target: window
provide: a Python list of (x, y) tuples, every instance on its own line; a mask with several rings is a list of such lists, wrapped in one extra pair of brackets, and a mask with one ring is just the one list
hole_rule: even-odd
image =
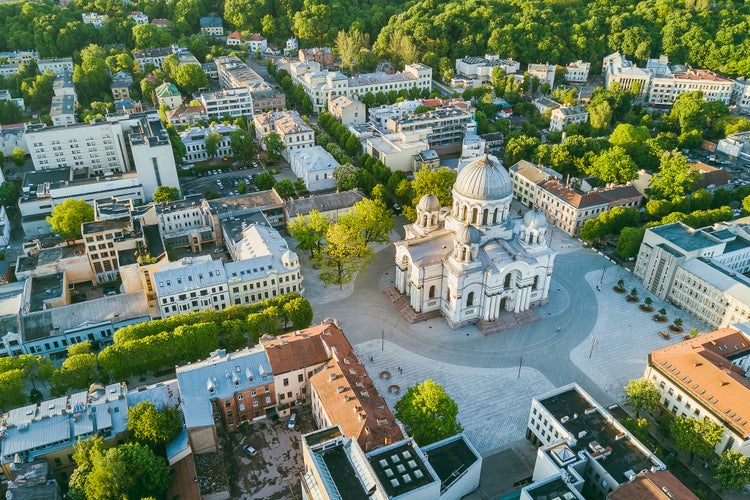
[(298, 377), (298, 382), (303, 382), (304, 378), (304, 375), (303, 374), (299, 374)]
[(436, 286), (432, 285), (429, 290), (428, 298), (430, 299), (434, 299), (435, 297), (435, 287)]
[(468, 295), (467, 300), (467, 304), (466, 302), (467, 307), (470, 307), (474, 305), (474, 292), (470, 292)]
[(270, 396), (266, 396), (265, 401), (267, 404), (270, 403), (271, 403), (271, 398)]

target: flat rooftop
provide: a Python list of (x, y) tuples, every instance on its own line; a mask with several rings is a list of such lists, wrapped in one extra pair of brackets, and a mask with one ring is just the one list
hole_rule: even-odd
[(414, 448), (415, 444), (413, 440), (409, 440), (397, 446), (383, 449), (368, 455), (368, 459), (376, 475), (383, 486), (389, 498), (397, 497), (431, 483), (435, 480), (418, 453)]
[[(654, 464), (627, 435), (623, 437), (621, 431), (594, 406), (574, 388), (539, 401), (562, 425), (575, 439), (574, 444), (568, 443), (569, 449), (576, 454), (580, 451), (586, 450), (599, 461), (600, 465), (611, 474), (613, 478), (621, 484), (628, 481), (626, 473), (647, 470)], [(596, 451), (598, 446), (609, 452), (600, 454)]]
[(681, 223), (673, 223), (651, 228), (651, 231), (686, 251), (692, 251), (713, 246), (718, 244), (717, 240), (713, 239), (705, 231), (692, 229), (688, 226)]
[(370, 497), (364, 487), (358, 476), (357, 472), (352, 465), (342, 444), (321, 453), (321, 457), (331, 474), (331, 477), (342, 497), (348, 500), (368, 500)]
[(460, 435), (454, 440), (446, 442), (433, 448), (427, 447), (422, 449), (427, 455), (431, 466), (441, 481), (441, 491), (451, 485), (462, 473), (468, 469), (480, 459), (477, 455)]
[(64, 281), (62, 272), (58, 272), (50, 275), (31, 278), (31, 290), (29, 302), (29, 311), (32, 312), (43, 310), (45, 301), (48, 300), (61, 297), (63, 293)]
[(527, 487), (524, 491), (534, 500), (545, 500), (558, 498), (560, 499), (564, 498), (566, 493), (570, 494), (571, 490), (568, 485), (561, 477), (557, 476), (553, 480), (534, 484)]

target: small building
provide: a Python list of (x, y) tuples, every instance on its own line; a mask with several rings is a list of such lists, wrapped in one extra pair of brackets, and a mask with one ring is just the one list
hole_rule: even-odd
[(53, 82), (53, 91), (55, 96), (70, 95), (76, 97), (76, 93), (74, 84), (72, 78), (72, 72), (65, 72), (57, 76)]
[(336, 183), (333, 173), (339, 164), (332, 155), (321, 146), (314, 146), (308, 148), (295, 150), (290, 153), (289, 158), (292, 171), (297, 177), (302, 178), (308, 191), (317, 191), (335, 189)]
[(290, 37), (292, 38), (287, 39), (285, 44), (284, 51), (284, 56), (289, 56), (297, 53), (299, 47), (298, 40), (294, 37)]
[(205, 107), (201, 104), (194, 106), (183, 106), (166, 112), (167, 122), (172, 125), (179, 128), (188, 127), (195, 127), (201, 122), (209, 120)]
[(249, 51), (255, 53), (263, 53), (267, 51), (268, 47), (267, 39), (258, 33), (251, 33), (246, 41), (246, 43)]
[(105, 14), (103, 15), (93, 12), (86, 12), (82, 14), (82, 20), (84, 24), (90, 24), (98, 29), (109, 22), (109, 16)]
[(156, 98), (159, 106), (165, 105), (170, 109), (174, 109), (180, 107), (182, 104), (182, 96), (175, 84), (168, 82), (164, 82), (155, 89)]
[(431, 169), (435, 169), (439, 168), (440, 164), (440, 158), (436, 151), (432, 149), (427, 150), (423, 151), (413, 157), (413, 164), (412, 169), (416, 172), (420, 170), (424, 167)]
[(222, 20), (223, 19), (215, 14), (210, 14), (209, 16), (201, 17), (199, 21), (201, 33), (206, 35), (216, 37), (220, 37), (224, 35)]
[(170, 22), (166, 19), (161, 18), (157, 18), (152, 20), (151, 23), (153, 25), (163, 29), (167, 29)]
[(231, 32), (226, 38), (226, 45), (231, 46), (236, 46), (240, 47), (244, 45), (242, 34), (238, 31)]
[(589, 118), (589, 114), (584, 107), (577, 105), (578, 106), (564, 107), (560, 107), (552, 110), (550, 120), (550, 125), (549, 129), (552, 131), (561, 131), (571, 124), (583, 124), (587, 122)]
[(362, 193), (355, 189), (346, 191), (322, 194), (316, 194), (288, 200), (285, 208), (287, 220), (292, 221), (299, 217), (307, 216), (313, 211), (317, 211), (318, 213), (327, 217), (329, 221), (334, 222), (343, 215), (351, 211), (354, 205), (367, 198)]
[(125, 99), (114, 101), (115, 113), (135, 114), (143, 112), (143, 107), (141, 101), (137, 101), (133, 99), (127, 98)]
[(271, 88), (255, 90), (251, 92), (253, 114), (272, 112), (279, 112), (285, 110), (286, 106), (286, 99), (285, 94), (279, 92)]
[(565, 80), (570, 83), (586, 83), (588, 79), (591, 63), (578, 60), (571, 63), (566, 66)]
[[(255, 132), (259, 140), (261, 140), (272, 132), (276, 132), (285, 146), (281, 154), (288, 162), (292, 151), (314, 147), (315, 143), (315, 134), (313, 130), (302, 118), (296, 111), (283, 111), (281, 112), (271, 112), (256, 114), (254, 116)], [(264, 150), (265, 144), (261, 144)]]
[(556, 66), (553, 64), (529, 64), (527, 71), (530, 78), (536, 77), (541, 85), (545, 83), (549, 84), (551, 89), (554, 85), (555, 81)]
[(549, 111), (550, 112), (561, 107), (561, 104), (554, 101), (548, 98), (544, 97), (541, 97), (534, 99), (533, 104), (541, 115)]
[(298, 58), (301, 62), (306, 63), (314, 62), (326, 67), (335, 65), (335, 57), (331, 47), (315, 47), (313, 48), (299, 49), (298, 54)]
[(137, 24), (147, 24), (149, 23), (149, 19), (147, 15), (140, 11), (132, 11), (130, 15), (130, 18)]
[(76, 101), (75, 96), (69, 95), (62, 95), (60, 96), (53, 96), (50, 108), (50, 117), (54, 126), (61, 126), (76, 124), (75, 113), (75, 107)]
[(428, 130), (418, 130), (413, 132), (406, 132), (383, 134), (377, 134), (367, 138), (366, 143), (365, 150), (367, 154), (374, 157), (393, 170), (400, 170), (406, 172), (411, 172), (413, 165), (412, 157), (430, 148), (427, 138)]
[(62, 75), (66, 72), (72, 74), (74, 70), (74, 66), (72, 57), (65, 57), (61, 58), (38, 59), (37, 63), (38, 71), (43, 74), (48, 71), (52, 72), (56, 76)]
[(206, 137), (210, 134), (218, 134), (220, 138), (216, 146), (216, 151), (214, 157), (223, 157), (232, 156), (231, 141), (230, 134), (240, 128), (235, 125), (230, 125), (216, 124), (209, 127), (195, 127), (179, 133), (180, 137), (186, 149), (184, 160), (187, 162), (204, 161), (212, 157), (208, 153), (206, 142)]
[(366, 120), (366, 108), (364, 104), (355, 98), (343, 95), (328, 100), (328, 112), (344, 125), (355, 124), (363, 124)]

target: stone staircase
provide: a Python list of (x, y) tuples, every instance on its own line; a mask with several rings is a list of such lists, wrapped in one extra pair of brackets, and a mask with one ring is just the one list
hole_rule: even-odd
[(494, 321), (480, 321), (475, 324), (483, 335), (490, 335), (513, 329), (524, 325), (532, 323), (538, 320), (539, 316), (531, 310), (528, 310), (520, 313), (504, 312)]
[(425, 313), (417, 312), (411, 307), (409, 297), (405, 295), (400, 294), (394, 286), (385, 290), (384, 294), (391, 304), (401, 317), (402, 319), (410, 324), (414, 324), (441, 316), (439, 310), (436, 310)]

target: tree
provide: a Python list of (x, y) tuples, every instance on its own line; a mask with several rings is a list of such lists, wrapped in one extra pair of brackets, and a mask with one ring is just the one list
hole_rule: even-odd
[(670, 425), (670, 431), (676, 442), (677, 448), (690, 453), (690, 460), (691, 464), (696, 455), (706, 458), (712, 454), (715, 446), (720, 442), (723, 434), (723, 427), (708, 419), (700, 420), (678, 416), (673, 419)]
[(624, 259), (629, 259), (634, 257), (638, 254), (645, 232), (645, 228), (626, 227), (621, 230), (616, 249), (618, 256)]
[(274, 187), (276, 182), (273, 176), (270, 172), (263, 172), (255, 176), (253, 180), (256, 187), (260, 190), (268, 190)]
[(135, 47), (139, 49), (145, 48), (164, 47), (169, 45), (171, 41), (168, 31), (162, 28), (152, 24), (136, 24), (132, 29), (133, 38), (135, 43)]
[(405, 394), (395, 405), (396, 417), (404, 423), (409, 433), (421, 447), (457, 434), (463, 430), (457, 419), (459, 410), (457, 404), (448, 395), (442, 386), (429, 379), (422, 383), (408, 388)]
[(411, 184), (414, 194), (412, 201), (414, 206), (424, 194), (432, 194), (438, 198), (442, 206), (452, 206), (452, 187), (455, 182), (456, 177), (456, 173), (444, 167), (437, 169), (430, 169), (425, 166), (415, 173), (414, 179)]
[(750, 482), (750, 459), (739, 452), (735, 451), (725, 451), (717, 461), (715, 465), (715, 474), (714, 478), (721, 487), (727, 490), (741, 490), (746, 484)]
[(68, 357), (72, 357), (78, 355), (91, 353), (91, 342), (87, 341), (77, 343), (68, 345), (67, 349), (67, 353)]
[(179, 199), (179, 189), (175, 187), (169, 186), (159, 186), (155, 191), (153, 197), (153, 201), (156, 203), (163, 203), (173, 201)]
[(523, 159), (527, 160), (531, 160), (534, 152), (540, 144), (540, 140), (538, 138), (525, 135), (519, 135), (521, 136), (511, 138), (507, 141), (505, 151), (505, 165), (512, 165)]
[(11, 181), (4, 181), (0, 187), (0, 204), (6, 207), (15, 206), (19, 198), (21, 193), (19, 187), (15, 182)]
[(342, 61), (342, 67), (349, 69), (353, 69), (357, 61), (358, 56), (362, 49), (365, 49), (369, 43), (369, 36), (356, 29), (351, 29), (348, 34), (343, 30), (338, 32), (334, 46)]
[(333, 174), (336, 181), (336, 188), (340, 191), (345, 191), (353, 189), (357, 187), (358, 179), (358, 169), (350, 163), (346, 163), (336, 167)]
[(660, 393), (656, 387), (646, 378), (632, 379), (625, 387), (626, 397), (626, 401), (636, 412), (636, 418), (640, 418), (640, 411), (644, 410), (648, 412), (654, 411), (658, 406), (660, 398)]
[(593, 162), (591, 170), (603, 181), (608, 183), (613, 182), (619, 184), (623, 184), (636, 178), (638, 169), (636, 164), (627, 153), (624, 149), (618, 146), (614, 146), (602, 152)]
[(138, 443), (128, 443), (105, 450), (94, 449), (91, 453), (91, 469), (86, 478), (84, 490), (87, 498), (95, 498), (103, 500), (118, 500), (122, 498), (143, 498), (150, 497), (159, 498), (163, 496), (169, 486), (170, 476), (170, 470), (165, 460), (161, 457), (157, 457), (149, 447)]
[(24, 114), (22, 109), (13, 101), (9, 100), (7, 101), (0, 101), (0, 125), (7, 125), (22, 122), (24, 119)]
[(13, 149), (9, 157), (10, 160), (13, 161), (16, 166), (23, 166), (26, 160), (26, 153), (20, 147), (16, 146)]
[(271, 132), (262, 139), (262, 143), (264, 144), (267, 154), (267, 159), (272, 162), (277, 160), (281, 158), (282, 153), (285, 149), (285, 145), (278, 133), (275, 132)]
[(97, 379), (97, 364), (96, 355), (89, 353), (69, 356), (63, 363), (60, 370), (56, 372), (53, 378), (54, 393), (62, 394), (69, 388), (81, 389), (86, 388)]
[(321, 280), (328, 284), (337, 284), (342, 285), (351, 281), (359, 271), (364, 270), (373, 256), (373, 251), (367, 244), (365, 239), (361, 232), (341, 224), (333, 224), (328, 227), (325, 236), (325, 244), (323, 248), (313, 259), (314, 263), (318, 265), (321, 270)]
[(144, 401), (128, 409), (128, 417), (127, 426), (134, 438), (140, 442), (153, 446), (158, 446), (169, 442), (180, 434), (183, 426), (180, 411), (170, 406), (164, 406), (158, 409), (151, 401)]
[(309, 301), (301, 297), (298, 297), (284, 304), (283, 311), (285, 318), (292, 322), (292, 328), (296, 330), (307, 328), (311, 324), (313, 317), (313, 310)]
[(178, 66), (174, 71), (172, 76), (176, 85), (177, 85), (182, 93), (190, 94), (201, 88), (208, 88), (208, 81), (205, 73), (199, 64), (191, 63)]
[(169, 137), (174, 158), (177, 165), (179, 166), (184, 164), (184, 159), (187, 152), (186, 147), (182, 141), (178, 133), (172, 124), (166, 126)]
[(5, 411), (23, 405), (26, 401), (26, 397), (24, 391), (24, 372), (20, 369), (13, 369), (0, 373), (0, 410)]
[(373, 242), (385, 243), (390, 241), (389, 234), (395, 224), (391, 216), (391, 211), (387, 209), (383, 202), (369, 199), (364, 199), (354, 205), (351, 211), (340, 217), (339, 223), (346, 225), (351, 229), (360, 231), (365, 239), (366, 244)]
[(587, 110), (589, 113), (589, 120), (592, 127), (599, 130), (606, 130), (609, 126), (612, 120), (613, 112), (611, 104), (606, 99), (598, 102), (592, 103), (588, 106)]
[(244, 180), (239, 182), (237, 188), (237, 192), (240, 194), (246, 194), (248, 190), (247, 184)]
[(276, 191), (279, 196), (283, 199), (287, 199), (292, 197), (296, 194), (296, 190), (293, 182), (289, 179), (282, 179), (276, 183), (273, 187)]
[(653, 197), (660, 199), (673, 200), (678, 197), (684, 196), (691, 191), (700, 176), (699, 171), (689, 169), (686, 157), (680, 153), (674, 152), (670, 153), (664, 153), (661, 158), (659, 172), (653, 176), (648, 193)]
[(255, 153), (255, 144), (252, 135), (244, 129), (238, 129), (230, 132), (230, 143), (232, 151), (236, 158), (243, 167), (249, 165)]
[(46, 218), (53, 231), (61, 237), (67, 240), (75, 240), (81, 238), (81, 225), (85, 222), (89, 222), (94, 220), (94, 210), (85, 200), (79, 199), (67, 199), (62, 204), (58, 205), (52, 210), (51, 215)]
[(81, 64), (75, 66), (73, 76), (73, 81), (76, 87), (77, 94), (84, 108), (92, 101), (103, 100), (110, 95), (110, 89), (111, 77), (106, 62), (106, 51), (101, 47), (97, 45), (91, 44), (82, 49), (80, 53)]
[(218, 146), (222, 139), (222, 135), (216, 132), (212, 131), (205, 135), (205, 144), (206, 152), (209, 157), (215, 157), (218, 153)]
[(322, 215), (316, 210), (312, 210), (309, 214), (298, 217), (288, 222), (287, 228), (291, 236), (298, 241), (298, 248), (305, 250), (310, 250), (312, 257), (321, 250), (323, 240), (330, 224), (326, 216)]

